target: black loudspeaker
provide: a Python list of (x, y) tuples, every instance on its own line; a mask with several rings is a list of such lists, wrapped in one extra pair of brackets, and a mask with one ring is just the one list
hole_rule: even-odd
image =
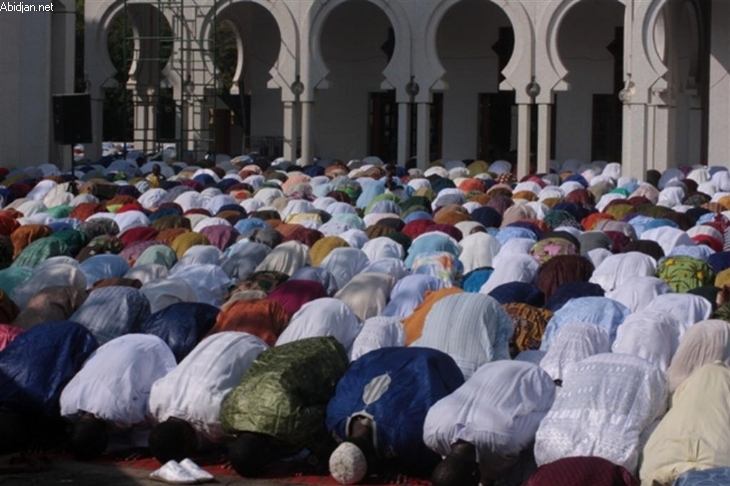
[(62, 95), (53, 95), (54, 139), (56, 143), (67, 145), (72, 145), (78, 143), (92, 143), (91, 116), (90, 94), (64, 94)]

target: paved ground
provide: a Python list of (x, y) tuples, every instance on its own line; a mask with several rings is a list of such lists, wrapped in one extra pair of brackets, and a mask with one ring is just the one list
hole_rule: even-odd
[[(150, 471), (141, 469), (124, 468), (83, 463), (64, 460), (54, 460), (52, 470), (34, 473), (12, 474), (6, 474), (0, 475), (0, 486), (130, 486), (134, 485), (159, 486), (163, 483), (148, 479)], [(243, 486), (254, 486), (275, 485), (284, 486), (297, 484), (266, 480), (253, 480), (236, 477), (216, 477), (217, 484)]]

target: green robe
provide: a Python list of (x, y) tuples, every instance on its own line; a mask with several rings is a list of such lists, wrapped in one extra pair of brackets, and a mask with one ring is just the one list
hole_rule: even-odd
[(349, 363), (346, 352), (342, 345), (332, 337), (318, 337), (300, 340), (267, 350), (257, 358), (238, 385), (225, 397), (221, 409), (221, 421), (225, 432), (235, 435), (244, 432), (253, 432), (270, 436), (283, 445), (298, 448), (305, 447), (310, 439), (319, 436), (324, 429), (327, 404), (334, 395), (337, 383), (347, 370)]

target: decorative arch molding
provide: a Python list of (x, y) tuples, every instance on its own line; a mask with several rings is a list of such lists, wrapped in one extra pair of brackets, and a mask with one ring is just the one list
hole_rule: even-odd
[[(86, 33), (86, 50), (88, 55), (89, 45), (91, 45), (95, 55), (91, 57), (96, 61), (96, 65), (92, 71), (88, 73), (90, 78), (103, 80), (99, 88), (103, 88), (114, 87), (118, 84), (115, 78), (117, 71), (110, 58), (108, 46), (108, 32), (111, 24), (114, 19), (125, 7), (125, 0), (116, 0), (109, 2), (103, 2), (100, 4), (93, 4), (101, 14), (93, 16), (91, 20), (88, 17), (88, 9), (85, 15), (87, 32)], [(87, 56), (87, 67), (88, 68), (89, 61)], [(144, 3), (148, 5), (153, 5), (150, 3)], [(133, 68), (136, 61), (133, 61)]]
[(244, 67), (245, 59), (245, 48), (243, 38), (243, 34), (234, 19), (227, 17), (223, 18), (219, 18), (216, 22), (227, 23), (232, 28), (235, 35), (236, 41), (237, 56), (236, 57), (236, 65), (232, 79), (232, 86), (229, 87), (231, 94), (239, 94), (238, 89), (238, 83), (243, 76), (245, 65)]
[[(410, 21), (406, 12), (400, 2), (384, 0), (366, 0), (382, 10), (388, 18), (396, 34), (395, 49), (391, 60), (383, 71), (385, 79), (381, 87), (396, 89), (396, 95), (399, 99), (405, 96), (405, 86), (410, 81), (411, 69), (411, 46), (412, 38)], [(351, 0), (318, 0), (312, 5), (309, 15), (311, 22), (311, 34), (309, 38), (310, 62), (309, 82), (305, 82), (305, 88), (309, 96), (313, 95), (313, 89), (326, 89), (330, 87), (330, 82), (326, 79), (330, 72), (324, 59), (321, 48), (321, 37), (325, 23), (332, 11)]]
[[(579, 3), (587, 1), (585, 0), (562, 0), (551, 16), (548, 25), (547, 33), (548, 57), (550, 64), (556, 75), (558, 81), (550, 89), (557, 91), (564, 91), (569, 89), (569, 85), (565, 79), (569, 72), (562, 59), (559, 47), (559, 35), (565, 19), (571, 9)], [(627, 4), (627, 0), (615, 0), (623, 5), (626, 10), (632, 8)]]
[[(231, 5), (245, 2), (258, 4), (266, 9), (274, 18), (279, 29), (281, 44), (279, 54), (276, 62), (269, 72), (271, 78), (268, 88), (281, 88), (282, 101), (294, 100), (295, 96), (291, 90), (291, 86), (299, 72), (299, 46), (297, 25), (292, 13), (283, 2), (275, 0), (228, 0), (216, 4), (216, 9), (209, 10), (202, 24), (199, 34), (201, 41), (205, 45), (212, 34), (215, 18)], [(212, 63), (211, 59), (206, 55), (205, 63)], [(243, 50), (239, 49), (239, 62), (242, 55)]]
[[(524, 88), (530, 83), (534, 71), (533, 60), (534, 31), (528, 14), (520, 0), (483, 0), (498, 6), (506, 14), (515, 32), (515, 41), (514, 50), (509, 62), (502, 72), (505, 78), (499, 89), (506, 90), (515, 90), (518, 103), (529, 101), (529, 97), (526, 93)], [(440, 24), (447, 12), (462, 0), (441, 0), (432, 11), (426, 24), (425, 41), (425, 59), (426, 65), (418, 79), (424, 78), (428, 85), (429, 90), (424, 90), (426, 95), (430, 95), (431, 89), (447, 86), (443, 79), (446, 71), (439, 57), (437, 49), (437, 35)]]
[[(644, 13), (644, 18), (641, 27), (641, 39), (645, 58), (653, 72), (653, 81), (647, 81), (648, 87), (652, 90), (662, 91), (666, 90), (668, 85), (666, 77), (668, 70), (663, 54), (659, 51), (665, 46), (659, 44), (655, 35), (655, 27), (660, 22), (660, 18), (663, 14), (664, 8), (671, 0), (653, 0)], [(669, 37), (665, 31), (665, 37)]]
[[(624, 24), (627, 31), (631, 29), (630, 35), (634, 45), (627, 42), (625, 46), (628, 56), (627, 74), (632, 74), (632, 82), (641, 90), (645, 90), (647, 99), (651, 90), (666, 90), (666, 82), (664, 78), (667, 71), (655, 32), (655, 27), (661, 17), (664, 6), (671, 0), (653, 0), (649, 3), (641, 2), (635, 4), (626, 0), (615, 0), (623, 5), (626, 10), (625, 19), (634, 18), (634, 25), (625, 20)], [(566, 80), (568, 70), (561, 57), (558, 44), (560, 30), (569, 11), (578, 3), (587, 0), (562, 0), (553, 12), (548, 23), (547, 32), (547, 57), (548, 63), (553, 73), (550, 91), (563, 91), (570, 88)], [(632, 69), (634, 65), (641, 65), (650, 67), (649, 71), (643, 69), (640, 74)], [(640, 98), (644, 97), (636, 91)], [(640, 42), (640, 46), (635, 45)]]

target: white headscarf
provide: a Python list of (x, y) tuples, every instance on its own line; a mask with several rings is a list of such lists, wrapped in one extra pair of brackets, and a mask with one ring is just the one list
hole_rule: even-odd
[(617, 336), (612, 348), (613, 353), (631, 354), (647, 360), (663, 371), (666, 371), (679, 345), (679, 321), (667, 312), (652, 310), (643, 310), (629, 316), (617, 330)]
[(486, 233), (476, 233), (463, 238), (460, 243), (462, 247), (462, 251), (459, 257), (464, 266), (464, 274), (468, 273), (476, 269), (486, 267), (491, 267), (495, 256), (499, 253), (501, 246), (498, 240), (492, 236)]
[(607, 292), (611, 291), (633, 281), (636, 277), (655, 276), (656, 272), (656, 261), (651, 257), (642, 253), (636, 252), (628, 252), (630, 253), (618, 254), (605, 258), (595, 270), (589, 282), (600, 285)]
[(655, 277), (636, 277), (631, 280), (629, 285), (622, 285), (605, 294), (606, 297), (617, 301), (628, 307), (632, 312), (636, 312), (648, 307), (657, 296), (671, 292), (669, 285), (664, 281)]
[(694, 324), (680, 340), (679, 346), (667, 371), (670, 391), (674, 391), (678, 386), (696, 370), (707, 364), (717, 361), (721, 361), (726, 364), (730, 364), (730, 323), (720, 320), (708, 320)]
[(256, 268), (254, 272), (267, 271), (275, 271), (290, 275), (300, 268), (311, 264), (311, 259), (309, 253), (309, 248), (304, 244), (297, 241), (289, 241), (276, 246)]
[(572, 323), (562, 327), (557, 333), (553, 341), (540, 363), (541, 367), (555, 380), (562, 380), (565, 368), (570, 364), (580, 361), (590, 356), (597, 354), (610, 352), (611, 347), (609, 337), (606, 331), (593, 324)]
[(654, 310), (668, 313), (678, 320), (679, 324), (679, 335), (680, 339), (687, 330), (696, 323), (708, 319), (712, 312), (712, 304), (705, 298), (697, 295), (668, 293), (656, 297), (644, 310)]
[(350, 354), (351, 361), (355, 360), (367, 353), (374, 350), (386, 347), (400, 347), (405, 345), (405, 330), (398, 318), (392, 317), (377, 316), (368, 319), (364, 322), (360, 331), (353, 343)]
[(521, 282), (530, 283), (534, 282), (539, 268), (539, 264), (532, 256), (512, 254), (509, 259), (505, 259), (504, 264), (496, 265), (495, 270), (487, 281), (482, 286), (479, 291), (480, 294), (488, 294), (493, 290), (500, 285), (513, 282)]
[(347, 305), (338, 299), (330, 298), (321, 298), (310, 302), (301, 307), (293, 316), (288, 326), (279, 337), (276, 343), (277, 346), (306, 338), (332, 336), (340, 342), (346, 350), (349, 350), (353, 342), (360, 331), (361, 325), (357, 317)]

